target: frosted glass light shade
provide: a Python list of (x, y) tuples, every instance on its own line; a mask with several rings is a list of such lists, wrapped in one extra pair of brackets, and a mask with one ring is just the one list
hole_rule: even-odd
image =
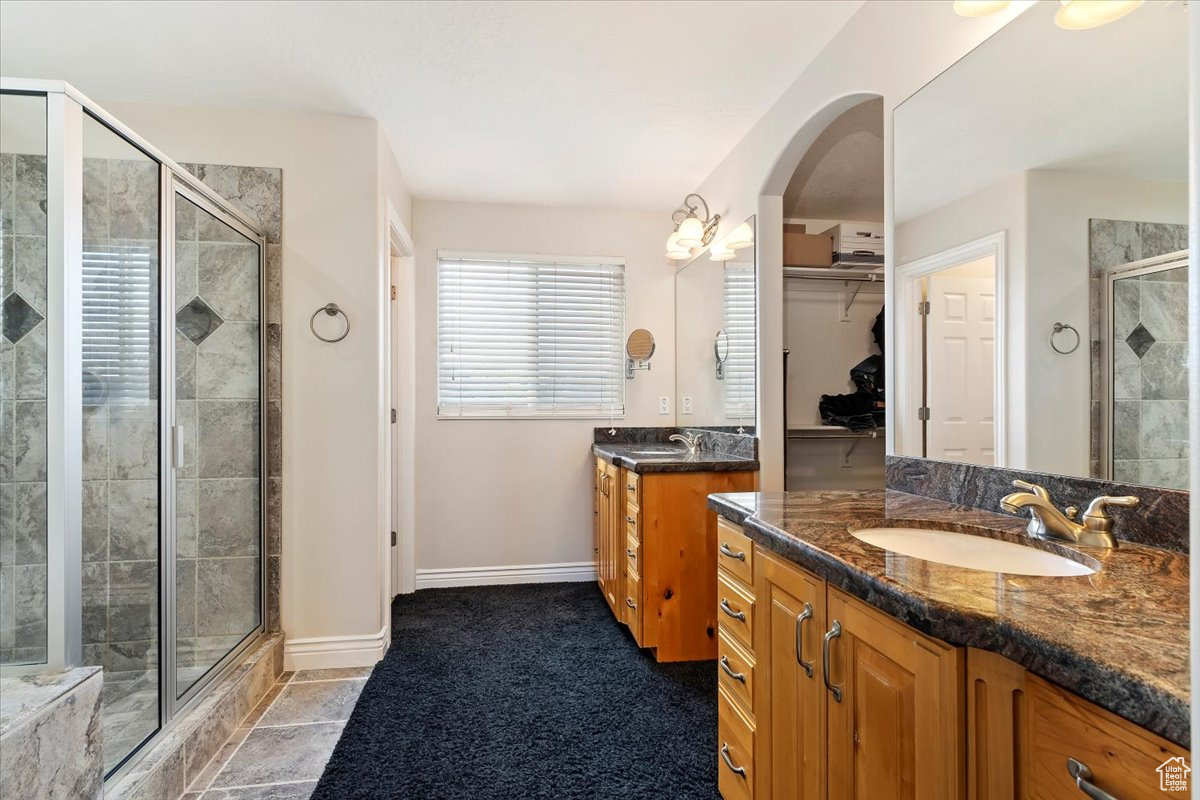
[(752, 246), (754, 242), (754, 236), (753, 231), (748, 223), (742, 222), (724, 241), (723, 245), (731, 250), (737, 250)]
[(972, 18), (985, 17), (1002, 11), (1010, 5), (1010, 0), (955, 0), (953, 7), (955, 12), (960, 16)]
[(678, 236), (678, 243), (683, 246), (690, 248), (703, 246), (704, 226), (702, 222), (695, 216), (689, 216), (679, 225)]
[(1054, 21), (1058, 27), (1068, 30), (1084, 30), (1101, 26), (1114, 21), (1130, 13), (1142, 4), (1143, 0), (1060, 0), (1061, 7), (1055, 15)]
[(667, 241), (666, 252), (666, 258), (673, 260), (681, 260), (691, 258), (691, 250), (679, 243), (680, 231), (676, 230), (670, 234)]
[(723, 243), (713, 245), (710, 251), (710, 260), (720, 262), (728, 261), (737, 257), (736, 252)]

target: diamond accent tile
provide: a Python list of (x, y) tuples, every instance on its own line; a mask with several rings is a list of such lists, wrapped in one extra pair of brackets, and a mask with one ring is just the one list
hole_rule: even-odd
[(15, 344), (38, 325), (45, 317), (16, 292), (12, 292), (3, 300), (3, 336)]
[(177, 330), (198, 346), (223, 324), (224, 320), (199, 296), (196, 296), (177, 312), (176, 322)]
[(1125, 341), (1135, 353), (1139, 359), (1142, 359), (1156, 341), (1155, 337), (1139, 322), (1137, 326), (1129, 334)]

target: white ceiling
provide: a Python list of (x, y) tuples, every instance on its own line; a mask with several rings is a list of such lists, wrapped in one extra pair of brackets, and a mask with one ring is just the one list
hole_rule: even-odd
[(785, 191), (783, 201), (784, 217), (791, 219), (839, 219), (859, 221), (884, 221), (884, 187), (883, 100), (879, 98), (862, 103), (841, 114), (817, 137), (798, 165)]
[(508, 202), (652, 208), (671, 207), (704, 179), (852, 15), (862, 2), (274, 2), (31, 2), (6, 0), (0, 4), (0, 73), (12, 77), (65, 79), (95, 99), (275, 110), (298, 110), (367, 116), (381, 120), (413, 192), (422, 197)]
[(1053, 25), (1054, 4), (1040, 4), (1025, 12), (896, 109), (893, 120), (896, 222), (905, 222), (1016, 173), (1034, 169), (1068, 169), (1156, 180), (1187, 181), (1187, 29), (1184, 4), (1146, 3), (1130, 15), (1099, 29), (1066, 32)]

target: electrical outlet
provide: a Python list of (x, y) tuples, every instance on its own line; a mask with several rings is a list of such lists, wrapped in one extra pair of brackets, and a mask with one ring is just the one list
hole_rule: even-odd
[(658, 411), (659, 415), (670, 415), (670, 396), (659, 396)]
[(692, 396), (681, 396), (680, 414), (685, 415), (692, 415)]

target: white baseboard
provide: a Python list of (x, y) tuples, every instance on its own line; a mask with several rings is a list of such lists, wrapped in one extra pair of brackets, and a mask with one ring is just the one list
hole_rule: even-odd
[(287, 639), (284, 644), (284, 670), (289, 671), (343, 667), (372, 666), (382, 658), (390, 642), (390, 626), (385, 626), (376, 634), (339, 637), (322, 637)]
[(531, 583), (578, 582), (595, 580), (597, 574), (594, 562), (571, 562), (550, 564), (440, 569), (417, 569), (416, 574), (415, 589)]

